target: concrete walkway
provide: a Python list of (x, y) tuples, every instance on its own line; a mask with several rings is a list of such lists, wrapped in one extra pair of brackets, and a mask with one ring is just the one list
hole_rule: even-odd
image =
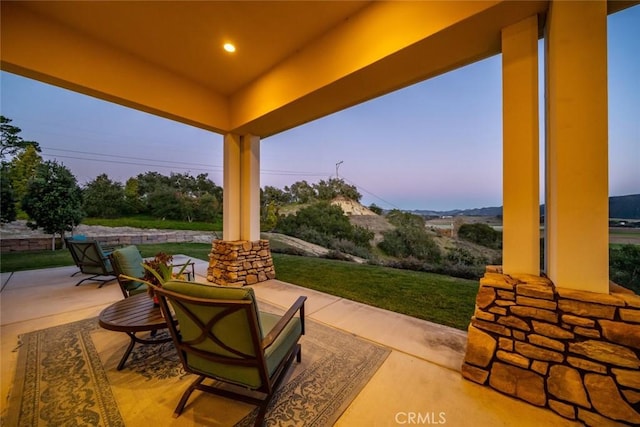
[[(390, 348), (391, 354), (366, 386), (347, 409), (335, 425), (344, 427), (414, 425), (486, 426), (564, 426), (581, 425), (570, 422), (548, 410), (537, 408), (465, 380), (461, 376), (459, 371), (464, 354), (467, 333), (461, 331), (274, 280), (253, 285), (259, 300), (286, 308), (300, 295), (307, 295), (307, 317)], [(116, 281), (112, 282), (98, 289), (95, 282), (87, 282), (77, 287), (73, 285), (80, 279), (69, 275), (78, 270), (74, 267), (57, 268), (2, 274), (0, 300), (1, 350), (1, 384), (3, 412), (15, 372), (17, 353), (13, 351), (16, 347), (19, 334), (95, 316), (105, 307), (123, 297)], [(196, 264), (196, 280), (205, 282), (207, 262), (198, 260)]]

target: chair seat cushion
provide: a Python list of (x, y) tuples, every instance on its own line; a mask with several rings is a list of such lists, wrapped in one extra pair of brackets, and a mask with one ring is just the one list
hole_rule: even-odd
[[(225, 317), (218, 320), (212, 332), (227, 348), (223, 347), (208, 338), (197, 345), (200, 350), (232, 358), (240, 358), (228, 350), (230, 348), (250, 356), (255, 355), (247, 318), (239, 312)], [(188, 365), (193, 371), (246, 387), (256, 389), (263, 385), (258, 369), (253, 367), (234, 366), (224, 363), (217, 363), (189, 352), (186, 356)], [(252, 288), (234, 288), (180, 281), (170, 281), (162, 285), (165, 289), (193, 297), (220, 300), (249, 300), (253, 302), (252, 307), (256, 308), (255, 296)], [(293, 318), (270, 347), (265, 350), (265, 359), (268, 376), (272, 375), (289, 351), (297, 342), (301, 336), (302, 328), (300, 318)], [(180, 325), (180, 332), (183, 341), (188, 342), (201, 336), (200, 328), (174, 304), (175, 315)], [(260, 340), (269, 332), (282, 316), (258, 311), (257, 315)], [(189, 308), (205, 325), (211, 318), (221, 314), (217, 307), (191, 306)]]
[[(301, 322), (299, 317), (294, 317), (287, 325), (283, 331), (274, 342), (271, 346), (267, 348), (265, 352), (267, 367), (270, 376), (272, 376), (280, 363), (287, 354), (288, 350), (297, 343), (301, 336), (302, 332)], [(280, 320), (281, 316), (271, 313), (261, 312), (259, 313), (262, 325), (265, 331), (270, 331), (276, 323)]]

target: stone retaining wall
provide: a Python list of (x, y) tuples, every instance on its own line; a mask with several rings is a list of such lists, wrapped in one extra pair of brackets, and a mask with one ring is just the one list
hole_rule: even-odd
[(613, 284), (611, 294), (603, 294), (559, 288), (546, 278), (528, 275), (503, 275), (499, 267), (488, 267), (485, 276), (481, 279), (475, 312), (468, 330), (468, 346), (461, 372), (465, 378), (538, 406), (549, 408), (565, 418), (581, 421), (589, 426), (628, 425), (640, 425), (640, 296)]
[[(201, 241), (200, 236), (196, 236), (191, 232), (162, 232), (164, 233), (152, 234), (112, 235), (102, 235), (92, 236), (86, 235), (87, 239), (96, 240), (104, 247), (158, 243), (171, 243)], [(23, 251), (28, 251), (47, 250), (51, 249), (52, 237), (32, 237), (30, 238), (2, 238), (0, 241), (0, 253)], [(61, 239), (56, 236), (56, 248), (62, 248)], [(214, 239), (207, 237), (207, 243)]]
[(210, 260), (208, 269), (207, 280), (216, 284), (226, 286), (240, 286), (249, 285), (275, 278), (275, 271), (268, 240), (248, 241), (233, 241), (213, 240), (212, 249), (209, 255)]

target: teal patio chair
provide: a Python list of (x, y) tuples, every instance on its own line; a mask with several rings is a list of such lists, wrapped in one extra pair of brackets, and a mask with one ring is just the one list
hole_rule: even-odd
[(129, 280), (121, 275), (132, 277), (143, 278), (145, 272), (142, 265), (143, 261), (143, 257), (138, 249), (135, 245), (130, 245), (115, 250), (109, 254), (109, 258), (120, 287), (125, 298), (140, 293), (147, 292), (147, 285), (139, 281)]
[[(174, 418), (180, 415), (193, 391), (199, 390), (257, 405), (259, 409), (255, 425), (262, 425), (268, 405), (294, 359), (301, 362), (301, 347), (298, 341), (304, 332), (304, 305), (306, 297), (301, 295), (283, 316), (259, 311), (253, 289), (224, 287), (185, 281), (168, 281), (160, 288), (152, 286), (155, 294), (159, 296), (161, 309), (166, 319), (171, 319), (167, 324), (185, 371), (198, 376), (183, 394), (174, 413)], [(208, 379), (213, 380), (210, 385), (202, 383)]]
[(104, 250), (96, 240), (83, 240), (67, 239), (66, 243), (76, 265), (82, 274), (90, 274), (91, 276), (80, 280), (76, 285), (77, 286), (88, 280), (100, 282), (99, 288), (105, 284), (116, 279), (112, 266)]

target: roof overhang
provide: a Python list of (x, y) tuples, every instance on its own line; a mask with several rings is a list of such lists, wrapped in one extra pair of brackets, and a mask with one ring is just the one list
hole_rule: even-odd
[[(266, 137), (476, 61), (500, 53), (500, 29), (536, 14), (544, 17), (549, 1), (494, 1), (291, 2), (119, 2), (1, 1), (1, 66), (4, 70), (219, 133), (247, 133)], [(224, 40), (235, 40), (239, 50), (232, 56), (221, 49)], [(609, 1), (610, 13), (639, 2), (635, 1)]]

